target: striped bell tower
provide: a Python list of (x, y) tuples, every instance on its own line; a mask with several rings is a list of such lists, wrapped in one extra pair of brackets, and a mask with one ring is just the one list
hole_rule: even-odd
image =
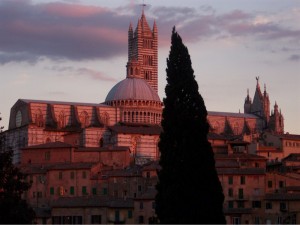
[(147, 22), (146, 18), (144, 14), (144, 8), (143, 8), (141, 17), (138, 21), (137, 27), (133, 33), (132, 25), (130, 24), (128, 32), (128, 56), (127, 71), (130, 71), (133, 65), (139, 69), (138, 77), (146, 80), (150, 86), (154, 89), (157, 94), (158, 90), (158, 33), (156, 23), (154, 20), (152, 31)]

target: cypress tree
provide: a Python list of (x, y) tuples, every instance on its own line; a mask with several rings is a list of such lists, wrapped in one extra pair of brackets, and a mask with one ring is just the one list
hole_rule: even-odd
[(31, 184), (26, 181), (26, 176), (18, 167), (14, 166), (12, 162), (13, 152), (10, 148), (5, 150), (0, 150), (0, 224), (32, 224), (35, 217), (35, 212), (27, 202), (22, 198), (22, 194), (27, 191), (28, 191), (31, 186)]
[(156, 201), (156, 213), (160, 222), (164, 224), (211, 223), (217, 224), (226, 223), (223, 211), (223, 205), (224, 197), (222, 187), (215, 168), (214, 154), (211, 145), (208, 141), (207, 136), (208, 132), (207, 111), (202, 97), (199, 93), (198, 88), (187, 47), (183, 43), (181, 38), (174, 28), (172, 32), (171, 45), (166, 71), (167, 77), (167, 84), (165, 88), (166, 97), (164, 99), (164, 105), (162, 123), (163, 130), (160, 136), (159, 148), (161, 155), (159, 163), (162, 169), (158, 171), (158, 177)]

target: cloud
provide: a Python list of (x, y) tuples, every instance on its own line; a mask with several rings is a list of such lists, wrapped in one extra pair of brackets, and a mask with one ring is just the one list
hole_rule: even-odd
[(108, 58), (126, 53), (127, 41), (127, 29), (129, 25), (129, 18), (125, 15), (119, 15), (113, 11), (102, 7), (60, 3), (33, 4), (29, 1), (9, 1), (5, 0), (0, 3), (0, 47), (1, 57), (0, 62), (5, 63), (11, 61), (19, 61), (23, 59), (26, 61), (34, 61), (43, 56), (53, 59), (59, 59), (64, 58), (72, 60), (80, 60), (102, 58)]
[(300, 62), (300, 55), (298, 54), (295, 54), (291, 55), (288, 59), (288, 60), (296, 62)]
[(60, 91), (49, 91), (51, 92), (47, 92), (47, 95), (53, 96), (57, 96), (62, 97), (60, 96), (65, 96), (68, 94), (66, 92)]
[[(119, 56), (125, 56), (127, 52), (127, 31), (130, 21), (134, 21), (133, 26), (136, 27), (137, 17), (140, 17), (140, 7), (134, 7), (131, 1), (125, 6), (113, 9), (97, 6), (82, 5), (73, 1), (69, 1), (33, 4), (30, 0), (1, 0), (0, 5), (0, 64), (23, 61), (33, 63), (45, 57), (54, 60), (67, 59), (73, 61), (103, 59), (108, 59)], [(151, 15), (157, 20), (159, 35), (159, 47), (170, 46), (171, 28), (175, 25), (185, 42), (196, 42), (206, 39), (240, 38), (249, 37), (259, 41), (272, 41), (284, 39), (298, 43), (300, 39), (300, 28), (285, 27), (278, 21), (270, 19), (274, 17), (262, 12), (248, 12), (241, 10), (235, 10), (224, 13), (219, 13), (209, 5), (203, 5), (198, 8), (186, 7), (154, 7), (150, 6), (147, 10), (147, 19), (151, 28)], [(89, 71), (90, 76), (95, 78), (103, 76)], [(81, 73), (88, 73), (86, 70)]]
[(91, 77), (92, 79), (106, 81), (112, 81), (114, 82), (119, 81), (117, 79), (110, 76), (108, 76), (102, 73), (103, 72), (96, 71), (92, 69), (84, 68), (81, 68), (77, 69), (77, 74), (82, 76), (86, 76), (87, 75)]
[(72, 77), (76, 76), (80, 76), (89, 77), (89, 78), (94, 80), (109, 81), (114, 82), (118, 81), (117, 79), (104, 73), (93, 69), (81, 67), (79, 68), (75, 68), (71, 66), (54, 66), (50, 67), (46, 67), (44, 68), (53, 71), (59, 72), (59, 76), (72, 76)]

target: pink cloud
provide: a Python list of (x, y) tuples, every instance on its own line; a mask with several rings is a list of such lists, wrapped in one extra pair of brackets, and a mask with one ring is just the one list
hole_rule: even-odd
[[(2, 0), (0, 6), (0, 63), (6, 63), (12, 61), (26, 61), (31, 63), (43, 57), (54, 59), (87, 60), (113, 57), (122, 55), (126, 58), (127, 48), (127, 30), (131, 20), (135, 27), (141, 12), (140, 8), (133, 11), (132, 1), (121, 9), (110, 9), (97, 6), (88, 6), (76, 4), (58, 3), (46, 3), (34, 4), (30, 1)], [(172, 28), (174, 24), (186, 42), (195, 42), (205, 38), (240, 37), (252, 37), (260, 41), (280, 39), (300, 40), (300, 30), (294, 30), (275, 23), (268, 23), (254, 24), (253, 20), (256, 15), (240, 10), (234, 10), (230, 12), (219, 14), (210, 6), (204, 6), (199, 9), (187, 7), (152, 7), (148, 8), (149, 15), (153, 14), (156, 18), (159, 35), (159, 47), (169, 46)], [(134, 12), (135, 16), (124, 13), (119, 13), (121, 10)], [(151, 28), (154, 21), (147, 15), (148, 22)]]
[(41, 7), (46, 14), (62, 17), (77, 17), (79, 18), (92, 16), (101, 13), (109, 11), (109, 10), (104, 8), (93, 6), (75, 5), (60, 3), (51, 3), (43, 5)]

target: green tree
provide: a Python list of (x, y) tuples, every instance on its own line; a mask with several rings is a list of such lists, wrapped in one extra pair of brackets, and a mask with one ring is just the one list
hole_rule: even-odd
[[(27, 224), (32, 223), (35, 216), (33, 209), (28, 205), (26, 201), (22, 199), (22, 194), (29, 189), (31, 185), (26, 180), (26, 175), (22, 173), (18, 167), (14, 166), (12, 162), (13, 152), (11, 149), (0, 148), (0, 224)], [(2, 146), (3, 137), (0, 133), (1, 140), (1, 144)]]
[(165, 88), (166, 97), (164, 99), (164, 105), (162, 123), (163, 132), (160, 135), (159, 149), (161, 153), (160, 163), (161, 169), (158, 173), (159, 180), (157, 185), (156, 206), (156, 213), (160, 222), (164, 224), (209, 223), (219, 224), (226, 223), (223, 211), (223, 205), (224, 197), (222, 187), (215, 168), (215, 163), (213, 151), (207, 137), (208, 132), (207, 111), (202, 97), (199, 93), (198, 88), (187, 47), (182, 43), (182, 39), (173, 27), (171, 45), (166, 71), (167, 75), (167, 84)]

